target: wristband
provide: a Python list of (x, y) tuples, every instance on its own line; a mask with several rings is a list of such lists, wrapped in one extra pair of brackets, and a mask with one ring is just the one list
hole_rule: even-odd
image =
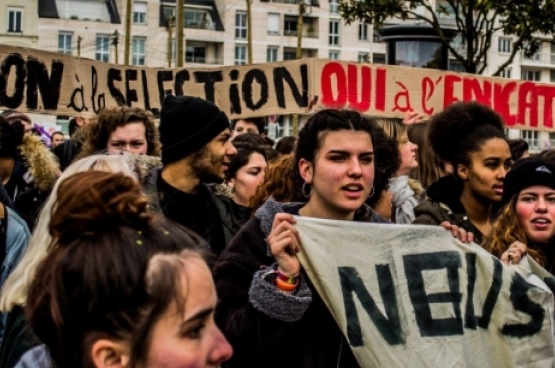
[(297, 284), (298, 278), (298, 276), (287, 276), (284, 274), (278, 269), (277, 272), (277, 278), (289, 284), (293, 285)]
[(298, 286), (298, 282), (294, 284), (290, 284), (284, 281), (277, 277), (276, 276), (275, 283), (276, 287), (282, 291), (285, 291), (290, 292), (296, 290), (297, 286)]

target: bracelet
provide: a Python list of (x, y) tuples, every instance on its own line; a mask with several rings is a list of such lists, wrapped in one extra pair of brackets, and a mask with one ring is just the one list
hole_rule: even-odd
[(277, 278), (289, 284), (293, 285), (297, 284), (298, 280), (298, 275), (296, 276), (287, 276), (284, 274), (278, 269), (277, 272)]
[(297, 286), (298, 286), (298, 282), (294, 284), (291, 284), (287, 283), (279, 278), (277, 278), (276, 277), (275, 282), (276, 287), (282, 291), (285, 291), (290, 292), (296, 290)]

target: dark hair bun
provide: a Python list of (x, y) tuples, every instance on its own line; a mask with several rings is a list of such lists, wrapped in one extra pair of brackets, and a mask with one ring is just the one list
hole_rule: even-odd
[(475, 102), (459, 102), (448, 107), (443, 111), (433, 116), (430, 121), (429, 133), (428, 138), (432, 148), (440, 158), (453, 164), (464, 163), (467, 158), (469, 153), (476, 150), (486, 140), (492, 138), (504, 138), (504, 122), (502, 117), (493, 110), (482, 104)]
[(129, 226), (140, 229), (151, 217), (147, 212), (148, 202), (147, 197), (141, 193), (140, 185), (134, 178), (120, 173), (112, 173), (97, 171), (87, 171), (70, 176), (61, 183), (57, 192), (57, 200), (51, 217), (50, 228), (51, 235), (59, 245), (69, 244), (80, 237), (112, 231), (120, 226)]

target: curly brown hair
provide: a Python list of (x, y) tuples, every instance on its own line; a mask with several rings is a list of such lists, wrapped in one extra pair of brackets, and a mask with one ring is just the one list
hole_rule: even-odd
[(273, 197), (277, 202), (289, 202), (302, 200), (302, 196), (293, 179), (296, 168), (294, 154), (288, 154), (280, 157), (269, 164), (266, 171), (263, 183), (257, 189), (255, 195), (250, 199), (249, 207), (255, 210), (262, 206), (269, 197)]
[(143, 123), (145, 127), (145, 136), (147, 143), (147, 155), (152, 156), (160, 156), (160, 146), (158, 130), (155, 124), (153, 114), (139, 107), (119, 107), (105, 108), (101, 110), (96, 118), (88, 124), (83, 127), (84, 138), (83, 147), (79, 158), (86, 157), (107, 149), (107, 147), (110, 136), (117, 128), (125, 126), (130, 123), (139, 122)]
[(525, 232), (519, 222), (516, 211), (516, 204), (518, 195), (515, 195), (506, 206), (503, 207), (499, 215), (494, 222), (491, 230), (482, 243), (482, 247), (495, 256), (499, 258), (505, 251), (509, 249), (510, 245), (517, 241), (527, 245), (527, 254), (544, 267), (547, 261), (545, 255), (539, 250), (532, 247), (529, 242)]

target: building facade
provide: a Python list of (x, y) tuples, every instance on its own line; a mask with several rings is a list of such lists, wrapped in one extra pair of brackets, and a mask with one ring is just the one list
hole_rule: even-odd
[[(124, 64), (126, 0), (0, 0), (0, 7), (6, 16), (0, 19), (0, 43), (66, 53), (80, 57), (120, 64)], [(372, 26), (357, 22), (347, 25), (341, 20), (337, 0), (304, 0), (303, 29), (297, 29), (298, 0), (254, 0), (251, 5), (253, 34), (253, 63), (262, 63), (295, 59), (298, 32), (302, 33), (302, 57), (336, 59), (381, 64), (385, 63), (385, 44), (379, 39)], [(185, 64), (196, 67), (247, 64), (247, 3), (242, 0), (186, 0), (184, 10)], [(176, 0), (133, 0), (129, 64), (156, 67), (175, 66), (176, 55), (175, 36)], [(518, 54), (511, 65), (504, 70), (502, 77), (555, 83), (555, 44), (546, 36), (541, 50), (530, 59)], [(488, 56), (488, 67), (484, 75), (491, 75), (507, 58), (512, 48), (512, 37), (495, 35)], [(535, 152), (555, 143), (555, 133), (511, 130), (507, 133), (512, 138), (522, 137), (528, 141)], [(276, 133), (280, 136), (288, 133), (288, 119), (280, 121), (281, 130)], [(442, 21), (447, 25), (454, 22), (452, 15), (442, 14)], [(462, 71), (461, 65), (451, 60), (450, 70)], [(445, 0), (436, 0), (436, 7), (446, 6)], [(461, 43), (457, 47), (465, 48)]]

